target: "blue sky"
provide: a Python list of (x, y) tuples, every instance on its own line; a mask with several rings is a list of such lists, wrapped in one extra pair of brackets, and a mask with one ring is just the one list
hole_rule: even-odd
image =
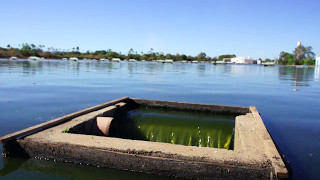
[(301, 40), (303, 45), (311, 45), (315, 54), (320, 55), (320, 1), (316, 0), (196, 0), (126, 0), (103, 1), (97, 0), (50, 0), (1, 0), (0, 7), (0, 46), (4, 48), (8, 44), (15, 47), (22, 43), (30, 43), (64, 49), (70, 49), (79, 45), (81, 51), (105, 50), (109, 49), (126, 54), (131, 48), (139, 52), (147, 52), (152, 48), (158, 52), (194, 55), (203, 52), (212, 57), (224, 54), (235, 54), (239, 56), (250, 56), (254, 58), (276, 58), (281, 51), (293, 52), (298, 40)]

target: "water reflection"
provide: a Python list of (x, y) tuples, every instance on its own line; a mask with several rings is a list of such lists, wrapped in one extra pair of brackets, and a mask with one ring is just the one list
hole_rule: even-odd
[[(251, 71), (251, 70), (253, 66), (254, 65), (229, 65), (230, 67), (230, 73), (234, 74), (232, 75), (237, 75), (246, 74)], [(254, 68), (256, 68), (255, 66)]]
[[(129, 179), (129, 178), (133, 180), (137, 179), (155, 179), (153, 180), (162, 179), (171, 179), (170, 177), (166, 177), (139, 173), (127, 171), (123, 171), (115, 169), (103, 168), (98, 168), (93, 166), (72, 164), (68, 163), (48, 161), (42, 160), (33, 159), (13, 158), (4, 158), (4, 163), (5, 165), (3, 169), (0, 169), (0, 177), (6, 179), (10, 179), (10, 175), (12, 175), (12, 172), (16, 172), (14, 177), (20, 179), (26, 179), (38, 177), (43, 177), (39, 179), (43, 179), (45, 177), (52, 179), (60, 179), (63, 177), (68, 177), (68, 179), (116, 179)], [(25, 173), (26, 170), (29, 173)], [(23, 170), (25, 171), (18, 171)]]
[(280, 80), (287, 81), (291, 81), (292, 86), (309, 86), (309, 82), (315, 79), (320, 79), (320, 67), (298, 68), (294, 66), (286, 66), (266, 67), (254, 65), (214, 65), (207, 63), (192, 64), (190, 63), (173, 63), (141, 62), (123, 62), (97, 61), (76, 61), (54, 60), (42, 60), (38, 61), (18, 60), (14, 61), (0, 60), (0, 68), (4, 68), (8, 70), (7, 72), (10, 73), (17, 72), (22, 73), (27, 76), (34, 76), (35, 74), (50, 73), (56, 73), (79, 75), (84, 72), (93, 72), (110, 73), (114, 71), (127, 73), (130, 74), (141, 74), (142, 72), (145, 74), (155, 75), (165, 73), (176, 73), (185, 74), (196, 73), (198, 77), (203, 77), (214, 74), (218, 74), (222, 76), (234, 76), (245, 75), (249, 73), (260, 73), (264, 72), (269, 73), (277, 73)]
[(129, 74), (133, 74), (138, 72), (138, 67), (141, 67), (139, 66), (138, 65), (138, 64), (134, 62), (129, 62), (128, 65), (128, 70)]
[(158, 70), (158, 66), (156, 65), (159, 65), (153, 62), (150, 63), (145, 63), (143, 71), (144, 70), (146, 72), (148, 73), (146, 74), (156, 74), (154, 73)]
[(199, 76), (203, 76), (202, 77), (206, 75), (205, 73), (206, 71), (206, 65), (204, 64), (199, 64), (197, 67), (197, 71)]
[(278, 72), (279, 78), (280, 80), (289, 81), (291, 82), (292, 86), (296, 87), (295, 88), (294, 90), (297, 90), (297, 87), (302, 86), (309, 86), (310, 83), (309, 82), (313, 80), (314, 74), (315, 73), (314, 68), (311, 67), (307, 68), (298, 68), (294, 66), (280, 66), (282, 67), (278, 67)]
[(216, 71), (222, 74), (230, 74), (231, 72), (231, 70), (232, 66), (230, 65), (215, 65), (216, 68), (214, 69), (218, 70)]
[(319, 80), (320, 78), (320, 66), (316, 66), (315, 68), (314, 75), (314, 79)]

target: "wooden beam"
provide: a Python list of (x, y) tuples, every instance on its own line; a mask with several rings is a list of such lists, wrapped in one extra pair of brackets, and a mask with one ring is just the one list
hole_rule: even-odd
[(68, 121), (74, 118), (103, 108), (109, 106), (114, 105), (120, 102), (122, 102), (128, 99), (128, 97), (124, 97), (114, 100), (95, 106), (91, 107), (72, 113), (55, 119), (36, 125), (19, 131), (0, 137), (0, 143), (4, 143), (22, 136), (35, 133), (40, 131), (57, 125)]

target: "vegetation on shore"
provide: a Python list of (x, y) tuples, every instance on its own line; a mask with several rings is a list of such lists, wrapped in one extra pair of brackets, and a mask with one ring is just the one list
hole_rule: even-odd
[[(145, 53), (141, 52), (139, 53), (131, 48), (126, 54), (119, 52), (112, 51), (111, 49), (105, 50), (99, 50), (92, 52), (91, 51), (81, 52), (79, 47), (75, 47), (70, 50), (63, 50), (51, 47), (45, 49), (44, 45), (37, 45), (25, 43), (18, 46), (21, 48), (16, 48), (9, 46), (8, 44), (6, 48), (0, 47), (0, 58), (9, 58), (13, 56), (20, 58), (27, 58), (30, 56), (34, 56), (43, 57), (47, 59), (60, 59), (65, 58), (76, 57), (80, 59), (97, 59), (106, 58), (104, 59), (120, 58), (121, 60), (125, 59), (129, 59), (144, 60), (148, 61), (155, 60), (171, 59), (174, 61), (191, 61), (195, 60), (200, 61), (220, 61), (224, 58), (230, 58), (237, 56), (234, 54), (230, 54), (222, 55), (214, 57), (207, 56), (205, 52), (201, 52), (196, 56), (181, 54), (165, 54), (162, 52), (155, 52), (152, 47), (149, 52)], [(264, 60), (265, 62), (274, 61), (281, 65), (302, 65), (300, 64), (315, 65), (315, 55), (312, 51), (312, 47), (300, 45), (301, 46), (296, 47), (292, 54), (290, 53), (282, 51), (278, 59), (272, 60), (268, 58)]]
[(115, 52), (110, 49), (106, 50), (99, 50), (92, 52), (88, 51), (84, 52), (80, 52), (80, 48), (78, 47), (72, 48), (72, 50), (64, 50), (58, 49), (51, 47), (46, 50), (44, 45), (37, 46), (33, 44), (28, 44), (26, 43), (21, 45), (21, 48), (14, 48), (9, 45), (5, 48), (0, 47), (0, 58), (9, 58), (13, 56), (20, 58), (27, 58), (30, 56), (34, 56), (43, 57), (47, 59), (60, 59), (64, 58), (77, 57), (80, 59), (99, 59), (103, 58), (110, 59), (114, 58), (127, 59), (145, 60), (147, 61), (156, 60), (171, 59), (175, 61), (180, 61), (184, 60), (191, 61), (195, 60), (202, 61), (214, 61), (221, 60), (225, 57), (235, 57), (235, 55), (222, 55), (218, 57), (211, 57), (207, 56), (205, 52), (201, 52), (196, 56), (181, 54), (168, 54), (170, 53), (165, 54), (162, 52), (155, 52), (152, 47), (149, 52), (145, 53), (141, 52), (139, 53), (131, 48), (125, 55), (120, 52)]
[(278, 64), (283, 65), (315, 65), (315, 54), (312, 50), (312, 48), (311, 46), (307, 46), (299, 45), (294, 49), (293, 53), (290, 53), (282, 51), (280, 54), (278, 59), (277, 60)]

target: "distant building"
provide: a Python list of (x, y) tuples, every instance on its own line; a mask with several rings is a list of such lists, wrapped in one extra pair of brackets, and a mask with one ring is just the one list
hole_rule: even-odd
[(320, 66), (320, 56), (317, 56), (316, 59), (316, 63), (315, 64), (316, 66)]
[(257, 64), (261, 64), (262, 62), (262, 60), (260, 58), (258, 61), (257, 59)]
[(297, 47), (301, 46), (301, 42), (300, 39), (297, 43)]
[(222, 60), (226, 63), (230, 63), (241, 64), (253, 64), (253, 59), (250, 58), (252, 57), (236, 57), (232, 58), (225, 58)]

